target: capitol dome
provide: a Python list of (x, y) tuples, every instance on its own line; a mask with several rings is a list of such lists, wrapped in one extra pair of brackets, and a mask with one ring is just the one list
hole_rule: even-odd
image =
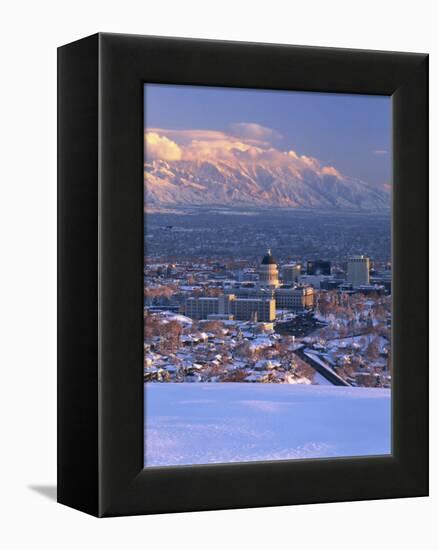
[(263, 258), (260, 265), (258, 270), (259, 278), (259, 283), (264, 286), (267, 286), (276, 288), (279, 284), (278, 272), (277, 265), (276, 261), (272, 255), (270, 249), (268, 249), (267, 254)]
[(268, 265), (275, 264), (277, 263), (273, 256), (272, 257), (271, 251), (272, 250), (268, 249), (267, 253), (263, 258), (261, 264), (262, 265)]

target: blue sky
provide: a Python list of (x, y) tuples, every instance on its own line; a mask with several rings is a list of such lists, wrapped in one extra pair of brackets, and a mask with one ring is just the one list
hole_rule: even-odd
[(270, 140), (273, 147), (283, 151), (293, 150), (300, 155), (315, 157), (324, 165), (332, 165), (347, 176), (359, 178), (372, 184), (388, 184), (391, 179), (391, 99), (387, 96), (373, 96), (260, 90), (145, 84), (145, 128), (184, 130), (214, 130), (228, 133), (240, 123), (259, 125), (273, 130)]

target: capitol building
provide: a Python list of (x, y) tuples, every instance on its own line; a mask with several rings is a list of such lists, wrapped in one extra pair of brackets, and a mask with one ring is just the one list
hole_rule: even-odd
[(185, 305), (185, 314), (194, 319), (228, 319), (273, 322), (276, 318), (276, 310), (300, 311), (311, 309), (314, 304), (314, 291), (312, 287), (292, 281), (288, 277), (288, 282), (280, 280), (277, 262), (269, 249), (262, 259), (256, 271), (258, 277), (258, 281), (248, 281), (236, 282), (224, 289), (224, 294), (217, 297), (206, 296), (187, 298)]
[(225, 291), (241, 298), (262, 298), (275, 300), (275, 308), (295, 311), (299, 311), (309, 309), (314, 306), (314, 290), (311, 286), (299, 284), (290, 280), (287, 282), (279, 280), (279, 272), (277, 262), (272, 254), (270, 249), (268, 249), (257, 269), (258, 281), (236, 283)]

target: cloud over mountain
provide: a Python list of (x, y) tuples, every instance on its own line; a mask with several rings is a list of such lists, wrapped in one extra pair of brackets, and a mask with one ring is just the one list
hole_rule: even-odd
[(299, 154), (293, 150), (283, 151), (273, 146), (272, 142), (279, 137), (275, 131), (253, 123), (238, 123), (230, 126), (230, 132), (211, 130), (181, 130), (152, 128), (145, 132), (145, 194), (147, 202), (157, 205), (236, 205), (317, 208), (380, 209), (389, 207), (389, 191), (345, 176), (335, 167), (326, 165), (315, 158)]
[(277, 139), (281, 137), (280, 133), (270, 128), (258, 124), (256, 123), (241, 122), (237, 123), (230, 124), (230, 129), (232, 134), (236, 136), (244, 139), (265, 140), (269, 141), (273, 139)]
[(155, 132), (147, 132), (145, 135), (145, 154), (148, 159), (155, 160), (163, 160), (167, 161), (180, 160), (182, 155), (180, 147), (173, 141), (164, 136), (162, 136)]

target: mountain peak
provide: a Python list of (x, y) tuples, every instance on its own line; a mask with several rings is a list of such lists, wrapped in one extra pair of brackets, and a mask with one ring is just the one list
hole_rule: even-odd
[(314, 158), (300, 157), (301, 162), (273, 162), (261, 155), (243, 159), (238, 154), (226, 159), (166, 160), (154, 160), (145, 164), (145, 199), (148, 204), (156, 206), (171, 206), (186, 205), (199, 206), (203, 205), (265, 207), (320, 209), (383, 210), (390, 208), (390, 190), (384, 186), (382, 188), (371, 186), (361, 181), (343, 176), (334, 168), (316, 166)]

